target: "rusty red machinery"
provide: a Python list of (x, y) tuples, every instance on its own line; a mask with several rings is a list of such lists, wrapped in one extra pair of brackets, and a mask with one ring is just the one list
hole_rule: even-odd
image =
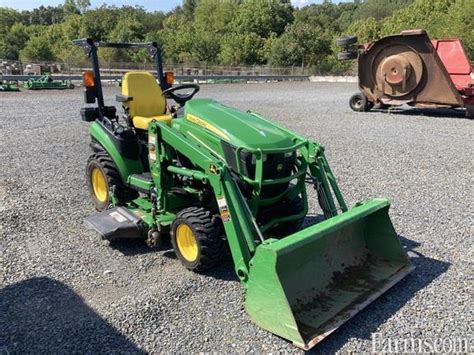
[(368, 111), (374, 107), (385, 108), (407, 104), (411, 106), (434, 108), (465, 108), (467, 117), (474, 118), (474, 75), (470, 61), (459, 38), (431, 40), (425, 30), (410, 30), (402, 32), (398, 35), (391, 35), (374, 42), (357, 45), (357, 37), (353, 36), (338, 39), (337, 44), (343, 47), (344, 51), (337, 55), (340, 60), (358, 59), (359, 87), (361, 91), (350, 98), (350, 107), (356, 111)]

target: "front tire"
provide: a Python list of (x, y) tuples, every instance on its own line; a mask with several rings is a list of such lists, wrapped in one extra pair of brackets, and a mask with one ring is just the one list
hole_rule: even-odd
[(176, 217), (171, 227), (171, 242), (174, 250), (178, 258), (187, 269), (199, 272), (207, 270), (211, 268), (221, 261), (225, 244), (220, 219), (212, 214), (209, 210), (199, 207), (189, 207), (179, 212)]
[[(275, 234), (280, 237), (287, 236), (291, 234), (295, 233), (300, 230), (305, 218), (303, 216), (302, 218), (295, 220), (280, 223), (276, 227), (272, 229)], [(302, 197), (298, 196), (292, 200), (287, 200), (282, 203), (281, 209), (285, 211), (287, 215), (294, 215), (299, 214), (303, 211), (304, 207), (304, 202)]]

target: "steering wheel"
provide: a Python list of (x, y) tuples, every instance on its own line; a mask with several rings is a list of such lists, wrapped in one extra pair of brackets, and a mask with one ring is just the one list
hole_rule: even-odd
[[(188, 83), (190, 84), (183, 84), (168, 88), (162, 92), (162, 95), (168, 98), (170, 98), (177, 102), (178, 104), (182, 106), (187, 101), (191, 99), (195, 94), (199, 92), (200, 88), (199, 85), (192, 83)], [(175, 91), (182, 90), (184, 89), (193, 89), (191, 93), (181, 94), (175, 93)]]

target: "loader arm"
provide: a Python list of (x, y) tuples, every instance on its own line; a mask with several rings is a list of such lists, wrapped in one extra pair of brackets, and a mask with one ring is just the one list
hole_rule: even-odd
[[(180, 133), (163, 123), (153, 122), (149, 128), (149, 136), (156, 137), (156, 143), (161, 141), (172, 147), (177, 151), (186, 156), (191, 158), (194, 164), (198, 166), (201, 170), (196, 172), (204, 173), (204, 177), (211, 185), (215, 195), (234, 263), (236, 272), (240, 279), (244, 282), (247, 280), (249, 263), (255, 251), (256, 245), (254, 239), (257, 232), (253, 226), (250, 215), (246, 212), (248, 208), (247, 203), (242, 197), (235, 182), (232, 177), (229, 170), (220, 160), (192, 141), (189, 140)], [(152, 172), (153, 178), (161, 179), (161, 171), (157, 171), (152, 168)], [(186, 170), (188, 174), (194, 172), (190, 169), (182, 169), (180, 173), (184, 175)], [(155, 181), (155, 185), (160, 186), (159, 181)], [(154, 164), (153, 167), (159, 167), (161, 164)], [(156, 149), (158, 155), (160, 150)], [(160, 159), (157, 155), (156, 159)]]

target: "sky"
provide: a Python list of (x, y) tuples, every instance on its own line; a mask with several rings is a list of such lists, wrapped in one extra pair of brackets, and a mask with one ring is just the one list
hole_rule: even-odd
[[(115, 5), (120, 7), (122, 5), (139, 5), (150, 11), (154, 11), (158, 10), (166, 12), (181, 4), (182, 0), (107, 0), (90, 0), (92, 7), (101, 6), (104, 2), (108, 5)], [(9, 7), (21, 10), (27, 10), (39, 7), (40, 5), (47, 6), (51, 5), (55, 6), (64, 2), (64, 0), (0, 0), (0, 7)], [(292, 0), (293, 5), (299, 7), (315, 3), (321, 3), (323, 0)]]

